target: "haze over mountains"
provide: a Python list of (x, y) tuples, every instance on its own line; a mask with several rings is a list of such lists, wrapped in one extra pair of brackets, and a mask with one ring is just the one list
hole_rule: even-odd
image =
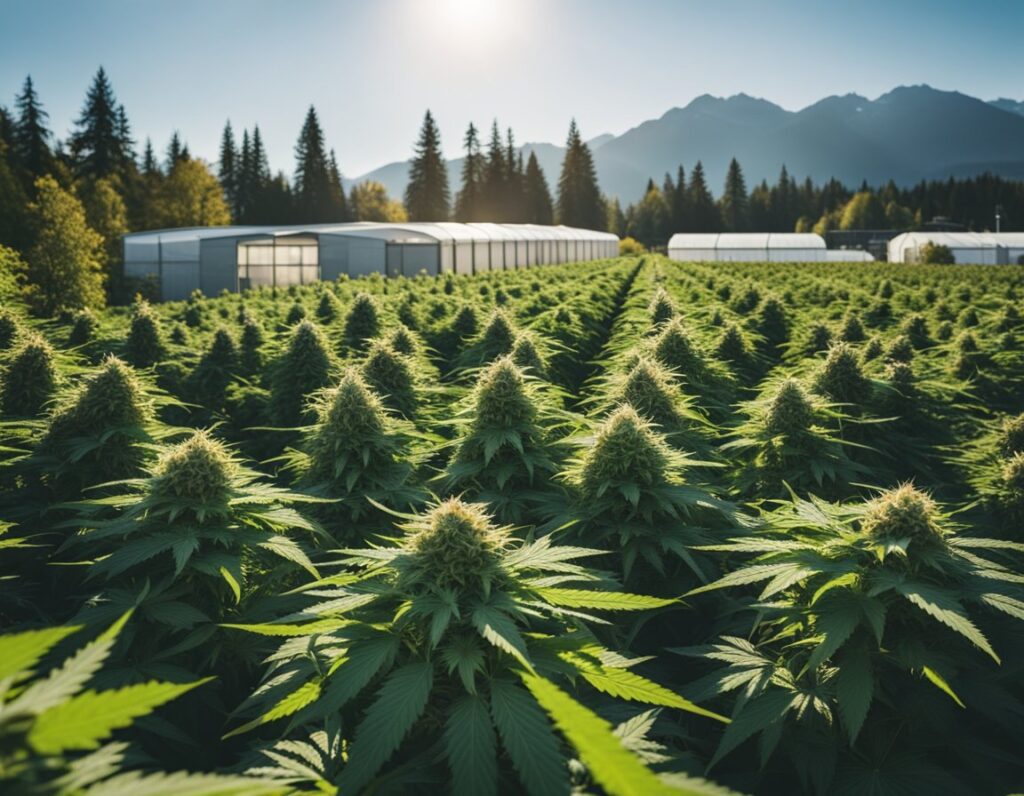
[[(617, 136), (605, 134), (590, 141), (602, 190), (626, 203), (641, 197), (649, 176), (660, 182), (666, 171), (674, 174), (681, 163), (688, 173), (698, 159), (703, 162), (710, 189), (719, 194), (730, 158), (736, 156), (743, 168), (748, 188), (764, 179), (774, 183), (783, 164), (798, 181), (809, 176), (818, 183), (834, 176), (849, 186), (884, 183), (890, 179), (903, 186), (922, 180), (969, 176), (989, 171), (1008, 178), (1024, 179), (1024, 102), (1004, 98), (987, 102), (956, 92), (942, 91), (923, 85), (901, 86), (873, 100), (854, 94), (827, 97), (801, 110), (790, 112), (768, 101), (740, 94), (725, 99), (702, 94), (684, 107), (672, 109)], [(402, 196), (407, 180), (408, 162), (394, 162), (345, 183), (372, 179), (383, 183), (393, 196)], [(523, 144), (524, 157), (534, 150), (554, 192), (562, 160), (563, 147), (548, 143)], [(450, 186), (456, 192), (463, 159), (449, 160)]]

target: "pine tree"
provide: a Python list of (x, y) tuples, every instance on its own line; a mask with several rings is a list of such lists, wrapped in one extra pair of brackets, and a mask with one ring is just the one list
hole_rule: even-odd
[(332, 189), (330, 163), (325, 147), (324, 136), (315, 108), (311, 105), (307, 113), (295, 150), (297, 163), (295, 177), (296, 219), (301, 223), (310, 223), (340, 221), (337, 200)]
[(543, 225), (549, 225), (553, 223), (553, 202), (545, 176), (540, 166), (535, 153), (531, 151), (525, 170), (524, 183), (524, 190), (526, 209), (524, 221), (528, 223)]
[(166, 171), (169, 175), (179, 163), (189, 159), (189, 154), (186, 146), (183, 142), (178, 131), (176, 129), (173, 133), (168, 145), (166, 155)]
[(222, 134), (218, 167), (218, 177), (230, 206), (233, 218), (237, 221), (241, 215), (238, 202), (238, 181), (237, 164), (238, 156), (231, 124), (227, 120)]
[(482, 201), (483, 209), (480, 220), (492, 222), (499, 222), (504, 218), (505, 202), (505, 185), (507, 170), (505, 159), (505, 152), (502, 142), (497, 121), (493, 121), (484, 170), (483, 197)]
[(43, 108), (36, 93), (31, 76), (27, 76), (22, 91), (15, 100), (15, 105), (18, 111), (18, 118), (13, 124), (11, 145), (12, 153), (16, 161), (26, 173), (30, 183), (40, 176), (50, 172), (53, 165), (53, 155), (49, 144), (51, 133), (47, 126), (48, 114)]
[(463, 147), (466, 151), (466, 157), (462, 164), (462, 187), (455, 202), (455, 220), (460, 221), (479, 221), (479, 214), (480, 194), (483, 178), (483, 158), (480, 154), (480, 140), (476, 130), (476, 125), (470, 122), (463, 140)]
[(717, 208), (706, 184), (702, 163), (698, 160), (691, 174), (688, 198), (692, 232), (720, 232), (720, 221)]
[(158, 175), (160, 170), (159, 165), (156, 158), (151, 139), (147, 138), (145, 144), (142, 163), (142, 174), (149, 176)]
[(748, 199), (743, 176), (738, 162), (734, 156), (729, 165), (724, 188), (720, 204), (720, 211), (723, 229), (728, 232), (744, 232), (747, 228), (747, 219)]
[(76, 128), (71, 137), (71, 153), (81, 176), (97, 178), (112, 175), (126, 159), (120, 138), (119, 109), (112, 87), (104, 69), (100, 67), (87, 93), (84, 107), (80, 116), (76, 121)]
[(523, 185), (524, 179), (521, 154), (516, 153), (512, 128), (507, 128), (506, 137), (504, 208), (502, 221), (508, 223), (522, 223), (524, 214), (524, 204)]
[(236, 218), (241, 223), (251, 223), (254, 195), (252, 146), (248, 130), (243, 129), (236, 167), (236, 200), (238, 209)]
[(341, 174), (337, 162), (335, 151), (332, 149), (329, 155), (329, 182), (330, 202), (336, 215), (336, 221), (345, 221), (349, 220), (349, 215), (345, 193), (343, 188)]
[(448, 182), (447, 168), (441, 149), (440, 132), (429, 109), (425, 115), (419, 138), (415, 148), (415, 154), (410, 165), (409, 181), (405, 194), (405, 203), (410, 221), (446, 221), (450, 214), (450, 194)]
[(455, 220), (462, 222), (471, 222), (481, 220), (479, 215), (483, 176), (483, 159), (481, 154), (477, 127), (471, 122), (468, 126), (464, 140), (464, 148), (466, 152), (461, 175), (461, 189), (458, 194), (455, 207)]
[(135, 142), (132, 137), (130, 124), (123, 103), (117, 107), (116, 124), (116, 138), (118, 146), (117, 152), (118, 160), (118, 170), (125, 178), (136, 173), (135, 159)]
[(592, 155), (588, 146), (583, 142), (574, 119), (570, 126), (560, 179), (557, 212), (558, 223), (574, 227), (597, 230), (604, 230), (606, 223), (606, 208), (598, 186)]
[(683, 232), (690, 231), (688, 192), (684, 167), (679, 165), (673, 193), (671, 197), (666, 197), (669, 201), (672, 232)]

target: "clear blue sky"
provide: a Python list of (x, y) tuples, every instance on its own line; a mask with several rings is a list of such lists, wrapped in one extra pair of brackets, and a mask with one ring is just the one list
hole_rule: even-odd
[(236, 128), (260, 123), (274, 167), (291, 173), (293, 144), (307, 106), (315, 104), (343, 172), (350, 177), (408, 155), (425, 108), (431, 108), (440, 124), (446, 153), (456, 156), (468, 120), (487, 127), (493, 117), (515, 129), (519, 141), (563, 142), (570, 117), (576, 117), (585, 136), (620, 132), (704, 93), (727, 95), (742, 91), (796, 109), (830, 94), (854, 91), (873, 98), (899, 84), (925, 83), (990, 99), (1002, 95), (1024, 100), (1024, 0), (862, 0), (856, 3), (813, 0), (628, 0), (213, 0), (0, 0), (0, 103), (10, 105), (27, 72), (33, 76), (58, 137), (65, 138), (97, 65), (104, 64), (140, 142), (148, 135), (162, 152), (172, 131), (178, 128), (195, 154), (214, 160), (221, 128), (228, 117)]

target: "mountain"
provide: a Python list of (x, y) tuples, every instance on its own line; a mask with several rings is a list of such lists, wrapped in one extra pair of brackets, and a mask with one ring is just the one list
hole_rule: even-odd
[(1024, 101), (1018, 101), (1006, 98), (1000, 98), (995, 100), (991, 100), (989, 104), (999, 109), (1024, 116)]
[[(927, 179), (970, 176), (989, 171), (1009, 178), (1024, 179), (1024, 103), (1003, 99), (987, 102), (959, 93), (920, 86), (901, 86), (873, 100), (854, 94), (827, 97), (799, 111), (790, 111), (764, 99), (738, 94), (725, 99), (703, 94), (685, 106), (674, 108), (617, 136), (605, 134), (590, 141), (602, 191), (627, 203), (640, 197), (649, 177), (659, 182), (666, 172), (674, 174), (681, 163), (689, 173), (697, 159), (702, 161), (710, 188), (718, 193), (731, 157), (739, 159), (749, 188), (763, 180), (776, 181), (783, 164), (798, 181), (810, 176), (817, 183), (834, 177), (848, 185), (880, 184), (891, 180), (903, 186)], [(554, 192), (564, 150), (555, 144), (533, 143), (523, 145), (524, 157), (534, 150)], [(377, 179), (394, 195), (402, 196), (407, 178), (407, 163), (398, 161), (356, 179)], [(448, 162), (453, 193), (458, 187), (462, 160)]]

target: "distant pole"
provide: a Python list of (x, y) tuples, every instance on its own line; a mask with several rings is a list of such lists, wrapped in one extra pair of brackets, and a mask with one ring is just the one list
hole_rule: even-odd
[(1000, 233), (1001, 221), (1002, 205), (996, 205), (995, 212), (995, 230), (997, 234)]

